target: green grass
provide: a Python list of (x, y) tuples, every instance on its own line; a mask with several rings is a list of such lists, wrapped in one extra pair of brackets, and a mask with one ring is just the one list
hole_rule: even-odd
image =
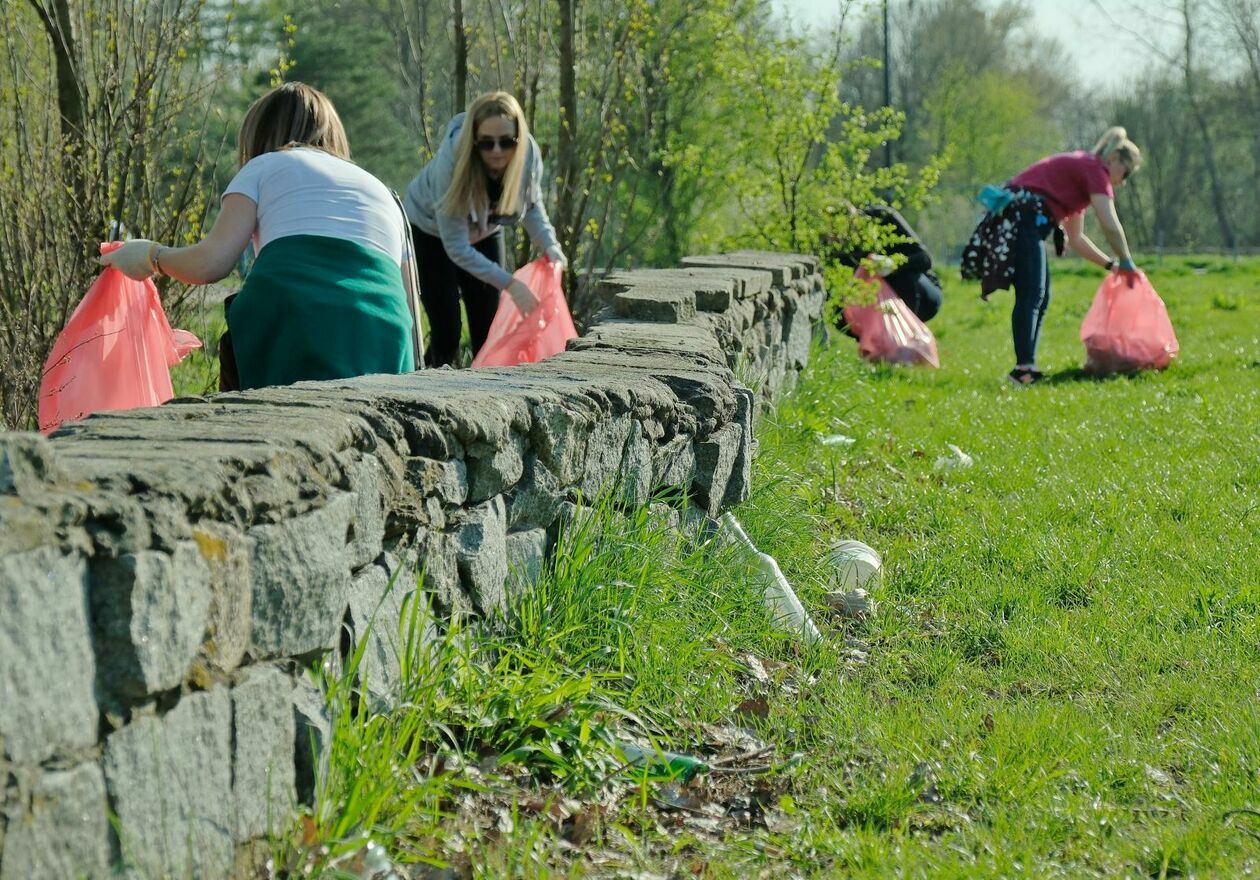
[(202, 347), (191, 352), (171, 370), (173, 388), (175, 397), (200, 396), (217, 392), (219, 371), (218, 354), (219, 339), (227, 328), (223, 305), (217, 302), (211, 303), (195, 300), (178, 326), (195, 334), (202, 341)]
[[(1150, 273), (1179, 333), (1183, 353), (1168, 372), (1090, 381), (1076, 369), (1084, 356), (1076, 332), (1099, 279), (1095, 272), (1058, 272), (1040, 359), (1052, 380), (1032, 389), (1004, 388), (1000, 378), (1012, 362), (1008, 327), (1010, 294), (984, 307), (964, 285), (952, 284), (938, 330), (942, 371), (893, 370), (856, 363), (844, 340), (816, 361), (806, 380), (766, 432), (760, 466), (782, 476), (823, 533), (858, 537), (883, 551), (887, 569), (883, 611), (873, 625), (871, 660), (829, 722), (851, 733), (850, 747), (873, 756), (875, 767), (850, 781), (857, 788), (879, 792), (886, 777), (906, 779), (907, 768), (927, 763), (943, 798), (938, 806), (877, 797), (855, 823), (821, 831), (856, 877), (926, 873), (935, 876), (1237, 876), (1260, 865), (1257, 841), (1238, 830), (1227, 810), (1260, 806), (1260, 713), (1256, 703), (1260, 639), (1260, 265), (1219, 263), (1200, 276), (1177, 265)], [(791, 557), (817, 553), (818, 541), (793, 526), (777, 530), (779, 551)], [(809, 436), (834, 430), (859, 438), (848, 450), (809, 452)], [(932, 465), (955, 442), (977, 460), (967, 471), (937, 471)], [(915, 816), (941, 810), (965, 816), (914, 834)], [(770, 489), (750, 505), (771, 512), (783, 502)], [(1237, 305), (1222, 311), (1220, 296)]]
[[(719, 541), (687, 537), (644, 510), (620, 517), (603, 504), (564, 538), (554, 569), (476, 649), (458, 633), (416, 654), (404, 709), (383, 716), (355, 710), (350, 677), (332, 686), (339, 727), (329, 783), (299, 842), (278, 840), (280, 864), (313, 864), (315, 876), (375, 837), (402, 863), (453, 864), (457, 876), (948, 877), (1238, 877), (1260, 873), (1260, 820), (1260, 783), (1260, 262), (1173, 261), (1149, 272), (1179, 333), (1182, 354), (1167, 372), (1091, 381), (1077, 371), (1084, 352), (1075, 334), (1100, 278), (1092, 269), (1058, 268), (1040, 356), (1052, 379), (1031, 389), (1010, 388), (1009, 292), (987, 305), (955, 278), (938, 321), (940, 372), (862, 364), (844, 337), (817, 353), (795, 393), (760, 425), (754, 496), (736, 512), (759, 547), (775, 556), (824, 631), (824, 644), (810, 649), (772, 628), (747, 562)], [(847, 622), (828, 617), (820, 598), (829, 587), (826, 544), (840, 537), (863, 540), (884, 554), (885, 576), (873, 619)], [(769, 751), (683, 785), (625, 765), (615, 743), (628, 738), (720, 762), (734, 753), (730, 727), (742, 727)], [(950, 442), (976, 458), (971, 469), (936, 470)], [(822, 447), (817, 438), (834, 432), (858, 439), (851, 447)], [(762, 681), (751, 673), (749, 654), (770, 672)]]

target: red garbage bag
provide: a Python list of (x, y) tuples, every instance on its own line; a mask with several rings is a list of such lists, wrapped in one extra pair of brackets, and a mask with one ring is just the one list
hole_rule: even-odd
[[(869, 360), (905, 364), (923, 364), (938, 369), (940, 365), (935, 336), (883, 279), (879, 279), (879, 289), (875, 304), (867, 306), (846, 306), (843, 310), (845, 321), (859, 340), (859, 354)], [(869, 276), (862, 270), (858, 275), (869, 280)]]
[[(107, 267), (92, 285), (57, 338), (44, 365), (39, 394), (39, 430), (48, 435), (62, 423), (96, 412), (158, 405), (174, 397), (169, 368), (183, 359), (191, 350), (201, 347), (201, 341), (188, 331), (171, 329), (152, 280), (134, 281), (115, 268)], [(101, 244), (101, 253), (107, 253), (121, 246), (120, 242)]]
[(1166, 368), (1179, 351), (1179, 345), (1165, 306), (1144, 273), (1139, 271), (1133, 287), (1121, 273), (1110, 273), (1100, 286), (1080, 329), (1080, 337), (1085, 346), (1087, 355), (1084, 371), (1096, 374), (1104, 374)]
[(562, 270), (559, 264), (540, 258), (517, 270), (514, 277), (527, 285), (539, 299), (539, 305), (527, 316), (523, 316), (509, 295), (503, 293), (485, 342), (472, 362), (472, 367), (510, 366), (535, 362), (564, 351), (567, 341), (578, 336), (565, 299), (561, 281)]

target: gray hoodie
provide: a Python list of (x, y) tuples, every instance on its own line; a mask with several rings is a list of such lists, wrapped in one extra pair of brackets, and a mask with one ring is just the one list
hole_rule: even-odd
[(462, 113), (453, 118), (448, 125), (437, 153), (420, 171), (408, 186), (403, 203), (410, 222), (424, 232), (440, 238), (447, 254), (455, 264), (480, 280), (502, 290), (512, 281), (511, 274), (471, 246), (494, 233), (502, 226), (519, 222), (524, 226), (535, 246), (541, 251), (558, 244), (555, 233), (542, 202), (543, 166), (540, 149), (531, 134), (529, 139), (521, 185), (521, 210), (514, 214), (479, 217), (471, 208), (466, 219), (442, 213), (439, 206), (451, 184), (456, 162), (456, 146), (466, 114)]

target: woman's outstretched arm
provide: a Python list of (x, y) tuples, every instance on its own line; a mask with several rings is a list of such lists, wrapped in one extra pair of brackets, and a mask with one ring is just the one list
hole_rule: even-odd
[(1121, 261), (1132, 261), (1132, 255), (1127, 242), (1127, 237), (1116, 212), (1114, 200), (1106, 195), (1096, 194), (1091, 197), (1091, 204), (1108, 242), (1114, 251), (1117, 259)]
[(207, 284), (226, 277), (249, 242), (257, 222), (257, 207), (253, 200), (241, 194), (234, 193), (224, 196), (222, 208), (210, 233), (201, 241), (187, 247), (169, 247), (144, 239), (131, 240), (100, 259), (101, 265), (114, 266), (131, 278), (141, 280), (150, 277), (159, 266), (162, 273), (189, 284)]

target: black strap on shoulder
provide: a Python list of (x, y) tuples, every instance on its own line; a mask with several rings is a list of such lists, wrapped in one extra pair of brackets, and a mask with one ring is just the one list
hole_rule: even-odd
[(403, 260), (402, 271), (405, 291), (409, 310), (413, 319), (412, 338), (416, 370), (424, 367), (424, 344), (421, 326), (421, 307), (419, 299), (419, 287), (418, 268), (411, 225), (402, 201), (397, 192), (390, 191), (401, 214), (403, 223)]

